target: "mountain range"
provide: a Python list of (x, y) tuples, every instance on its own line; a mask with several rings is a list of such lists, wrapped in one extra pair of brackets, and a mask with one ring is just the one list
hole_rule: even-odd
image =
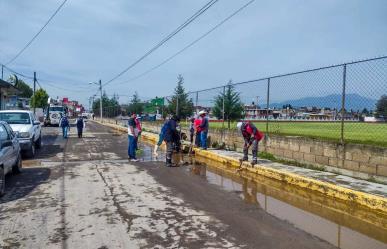
[[(340, 109), (341, 107), (342, 96), (339, 94), (334, 94), (321, 97), (307, 97), (299, 99), (293, 100), (289, 100), (277, 103), (274, 103), (269, 106), (272, 108), (281, 108), (285, 105), (289, 104), (295, 107), (319, 107), (321, 108), (325, 107), (333, 109), (333, 108)], [(376, 104), (377, 100), (369, 98), (364, 97), (357, 94), (347, 94), (345, 101), (345, 108), (348, 110), (352, 109), (353, 110), (358, 110), (360, 111), (367, 107), (368, 110), (375, 109)]]

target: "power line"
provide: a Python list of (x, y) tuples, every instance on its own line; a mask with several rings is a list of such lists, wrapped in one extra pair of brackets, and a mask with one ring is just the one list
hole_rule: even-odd
[(56, 85), (46, 82), (45, 81), (45, 85), (52, 86), (50, 87), (55, 88), (57, 89), (66, 91), (71, 92), (88, 92), (92, 89), (72, 89), (60, 87)]
[[(66, 88), (61, 87), (56, 85), (55, 83), (59, 83), (57, 81), (47, 80), (48, 79), (37, 78), (37, 80), (39, 80), (45, 83), (45, 84), (58, 89), (73, 92), (85, 92), (90, 91), (90, 88), (77, 86), (75, 87), (79, 89), (78, 90)], [(34, 80), (34, 77), (25, 75), (25, 74), (20, 73), (4, 65), (2, 66), (12, 73), (27, 79)], [(59, 84), (63, 85), (67, 85), (68, 84), (62, 83)], [(79, 90), (82, 89), (84, 90)], [(55, 84), (52, 84), (53, 83)]]
[[(37, 78), (38, 85), (42, 88), (44, 88), (39, 84), (39, 80), (45, 82), (45, 85), (52, 86), (50, 87), (56, 88), (60, 90), (68, 91), (73, 92), (86, 92), (91, 90), (84, 88), (81, 88), (85, 90), (80, 90), (64, 88), (58, 86), (53, 84), (48, 83), (54, 81), (49, 81), (43, 80), (39, 78)], [(34, 78), (15, 71), (5, 66), (3, 67), (7, 69), (11, 72), (19, 76), (32, 80), (34, 80)]]
[(37, 83), (40, 88), (43, 89), (43, 88), (40, 84), (38, 80), (36, 80)]
[(240, 12), (245, 8), (254, 2), (256, 0), (251, 0), (240, 8), (234, 12), (215, 26), (198, 38), (168, 58), (159, 64), (140, 74), (128, 80), (123, 82), (117, 83), (117, 85), (122, 84), (124, 84), (135, 80), (144, 76), (158, 68), (165, 64), (195, 44), (204, 38), (222, 25), (230, 19)]
[(68, 0), (64, 0), (56, 10), (46, 22), (43, 26), (33, 37), (23, 48), (23, 49), (20, 50), (11, 60), (6, 63), (6, 65), (8, 65), (18, 58), (30, 45), (39, 35), (49, 23), (55, 16), (57, 14), (67, 1)]
[(21, 73), (17, 72), (10, 68), (2, 64), (4, 68), (5, 68), (12, 73), (25, 78), (33, 80), (34, 78), (31, 76), (27, 76)]
[[(46, 83), (54, 83), (49, 85), (52, 85), (50, 86), (56, 87), (56, 85), (54, 84), (59, 83), (62, 85), (68, 85), (68, 84), (61, 82), (54, 81), (45, 79), (38, 78), (42, 81)], [(74, 88), (81, 89), (89, 91), (90, 89), (89, 87), (81, 86), (79, 86), (80, 82), (79, 84), (78, 82), (78, 86), (74, 86)], [(74, 91), (78, 91), (79, 90), (71, 89)]]
[(199, 10), (189, 18), (175, 30), (166, 37), (163, 39), (156, 45), (142, 56), (114, 77), (105, 83), (103, 86), (105, 86), (115, 80), (121, 76), (140, 62), (160, 47), (178, 33), (206, 11), (207, 10), (219, 0), (211, 0), (206, 4)]

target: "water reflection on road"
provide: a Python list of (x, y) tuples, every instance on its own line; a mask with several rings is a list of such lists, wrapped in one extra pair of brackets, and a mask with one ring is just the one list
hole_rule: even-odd
[[(219, 186), (228, 191), (238, 194), (242, 200), (257, 207), (278, 218), (286, 221), (292, 224), (296, 227), (332, 244), (343, 249), (362, 249), (366, 248), (379, 249), (387, 249), (387, 214), (376, 212), (361, 206), (327, 197), (321, 194), (310, 191), (281, 182), (263, 177), (249, 174), (246, 172), (237, 172), (232, 168), (227, 168), (223, 165), (203, 158), (196, 158), (181, 154), (175, 154), (172, 160), (181, 166), (185, 166), (192, 176), (200, 177), (212, 184)], [(165, 161), (165, 153), (161, 150), (159, 155), (156, 159), (152, 154), (152, 147), (146, 144), (141, 147), (142, 151), (142, 160), (147, 161)]]
[(188, 168), (192, 175), (201, 177), (212, 184), (217, 185), (226, 190), (237, 194), (246, 202), (261, 208), (270, 214), (280, 219), (285, 220), (292, 224), (298, 228), (322, 239), (340, 248), (347, 249), (365, 249), (363, 248), (383, 249), (387, 249), (387, 215), (347, 203), (331, 199), (316, 193), (312, 193), (300, 188), (291, 186), (287, 184), (261, 177), (245, 175), (243, 173), (235, 174), (235, 170), (231, 169), (228, 170), (222, 169), (212, 162), (209, 162), (204, 159), (195, 159)]

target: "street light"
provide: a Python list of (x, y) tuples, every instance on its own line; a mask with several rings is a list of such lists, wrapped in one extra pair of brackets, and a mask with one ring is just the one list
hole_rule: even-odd
[(103, 118), (102, 112), (103, 108), (102, 107), (102, 84), (100, 79), (99, 82), (91, 82), (88, 84), (95, 84), (99, 85), (100, 95), (100, 117), (102, 123), (102, 116)]

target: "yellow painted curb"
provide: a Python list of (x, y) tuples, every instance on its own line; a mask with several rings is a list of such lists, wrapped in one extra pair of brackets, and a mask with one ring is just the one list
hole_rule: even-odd
[[(387, 213), (387, 198), (382, 197), (354, 190), (346, 188), (330, 183), (313, 179), (292, 173), (279, 170), (260, 165), (256, 165), (252, 168), (250, 163), (245, 162), (241, 165), (240, 161), (234, 158), (217, 154), (207, 150), (203, 150), (198, 148), (194, 148), (195, 155), (197, 156), (206, 158), (221, 163), (227, 167), (239, 168), (243, 170), (246, 170), (250, 173), (281, 181), (293, 185), (310, 190), (319, 192), (327, 196), (339, 199), (346, 201), (350, 201), (367, 207), (376, 210), (382, 211)], [(147, 132), (141, 134), (143, 139), (155, 143), (158, 141), (158, 135)], [(113, 124), (99, 123), (121, 131), (127, 131), (127, 128)]]
[(195, 147), (195, 155), (207, 158), (217, 162), (221, 162), (225, 165), (249, 171), (251, 173), (261, 175), (269, 178), (274, 179), (304, 188), (314, 191), (317, 191), (327, 196), (340, 199), (346, 201), (351, 201), (369, 208), (382, 211), (387, 213), (387, 198), (382, 197), (358, 191), (346, 188), (330, 183), (317, 180), (292, 173), (279, 170), (260, 165), (255, 165), (253, 168), (250, 163), (243, 162), (242, 166), (238, 159), (217, 154), (207, 150), (202, 150)]

